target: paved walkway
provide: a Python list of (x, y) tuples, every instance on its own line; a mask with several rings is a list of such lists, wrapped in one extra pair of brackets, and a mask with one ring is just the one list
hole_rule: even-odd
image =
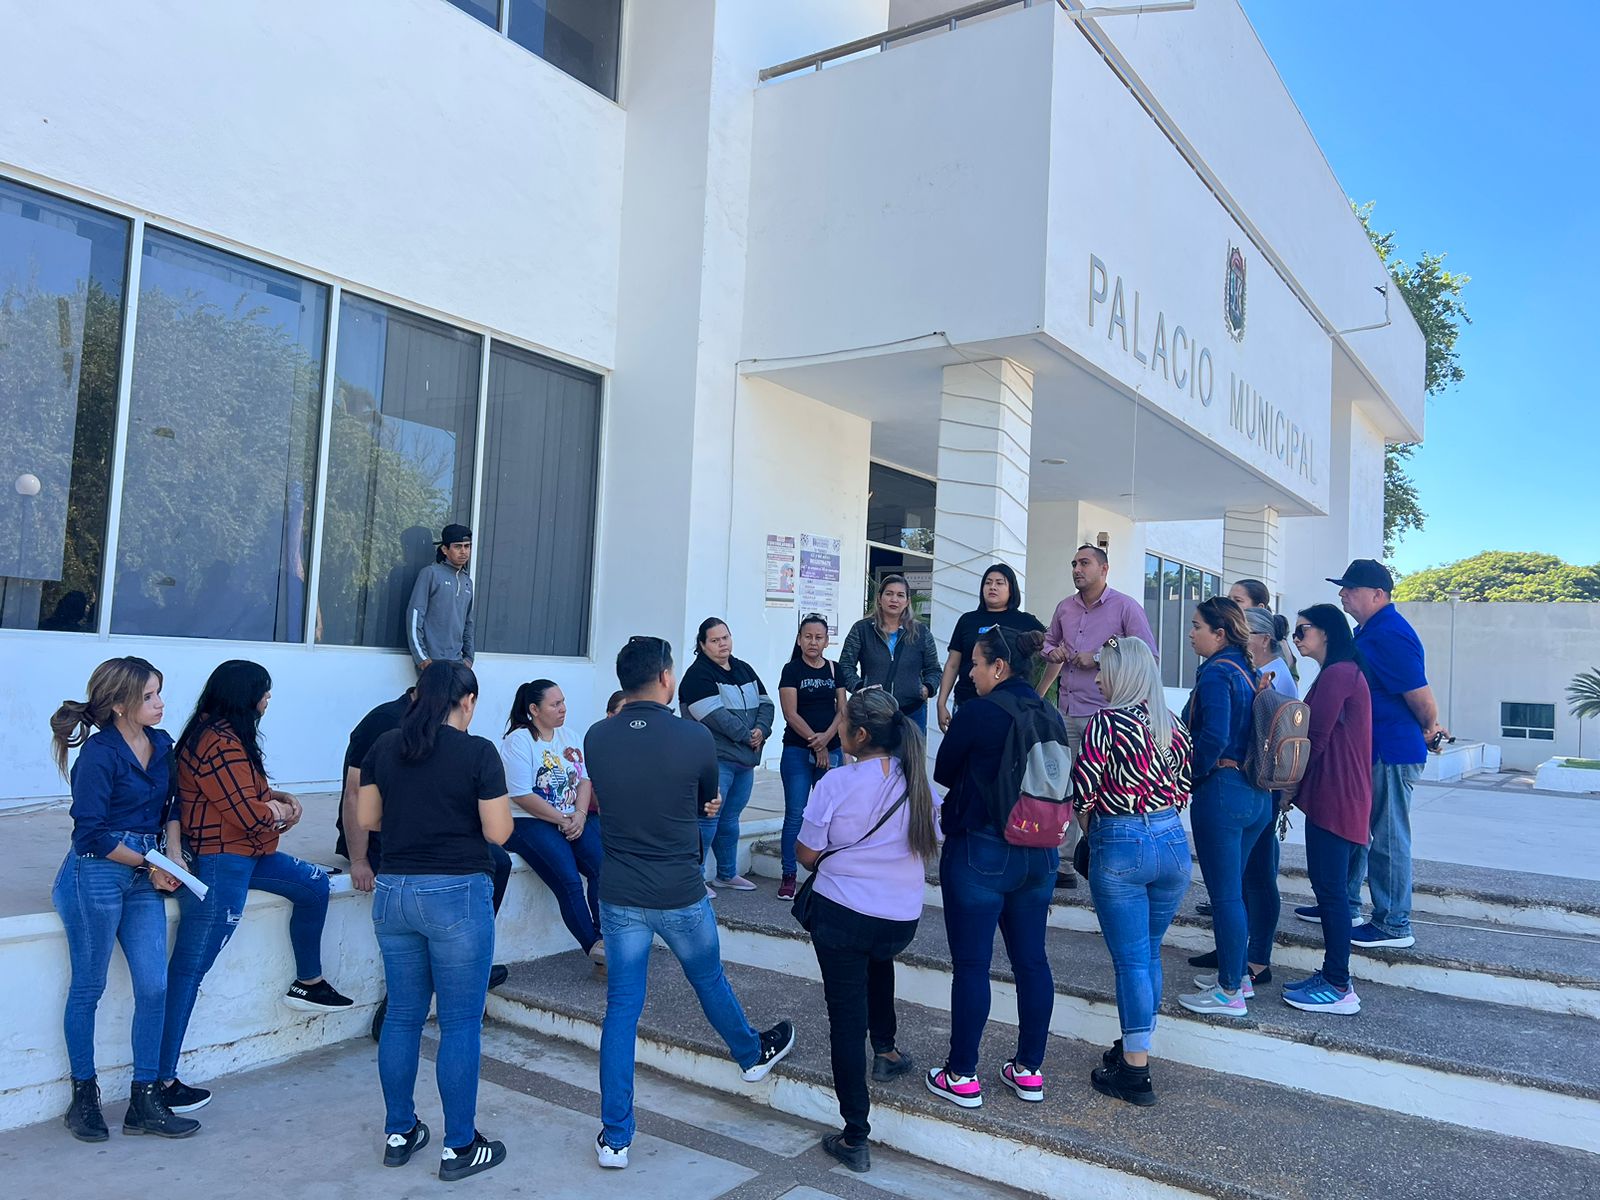
[[(854, 1176), (822, 1152), (816, 1143), (826, 1129), (641, 1070), (636, 1086), (639, 1130), (625, 1171), (601, 1171), (592, 1146), (599, 1128), (596, 1056), (576, 1046), (491, 1025), (486, 1027), (477, 1124), (485, 1135), (507, 1143), (506, 1163), (461, 1185), (470, 1196), (581, 1200), (645, 1196), (685, 1200), (888, 1200), (936, 1195), (949, 1200), (1023, 1200), (1020, 1193), (940, 1171), (875, 1145), (871, 1174)], [(204, 1126), (193, 1138), (175, 1142), (119, 1135), (123, 1098), (105, 1105), (112, 1138), (100, 1146), (75, 1143), (55, 1121), (0, 1135), (0, 1172), (8, 1199), (53, 1200), (64, 1195), (258, 1200), (262, 1197), (339, 1200), (362, 1196), (437, 1197), (444, 1194), (436, 1177), (442, 1122), (431, 1061), (423, 1061), (416, 1094), (419, 1114), (431, 1129), (433, 1142), (402, 1169), (381, 1166), (383, 1109), (373, 1042), (359, 1038), (278, 1065), (224, 1077), (211, 1104), (196, 1114)]]

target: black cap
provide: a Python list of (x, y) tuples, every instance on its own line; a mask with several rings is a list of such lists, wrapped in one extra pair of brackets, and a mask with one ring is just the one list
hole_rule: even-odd
[(472, 540), (472, 530), (463, 524), (452, 523), (445, 526), (442, 530), (438, 545), (442, 546)]
[(1329, 577), (1328, 581), (1344, 588), (1360, 587), (1380, 589), (1392, 593), (1394, 584), (1390, 571), (1380, 562), (1370, 559), (1356, 559), (1350, 563), (1342, 577), (1336, 578)]

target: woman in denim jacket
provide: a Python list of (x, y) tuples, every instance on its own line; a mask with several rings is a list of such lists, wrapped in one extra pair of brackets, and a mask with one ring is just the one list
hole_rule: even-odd
[(133, 1087), (122, 1132), (184, 1138), (200, 1129), (199, 1122), (170, 1112), (157, 1081), (166, 992), (167, 920), (163, 893), (177, 889), (177, 880), (146, 863), (146, 854), (166, 845), (172, 813), (172, 738), (157, 726), (163, 715), (162, 674), (142, 658), (126, 657), (105, 661), (91, 674), (86, 701), (65, 701), (51, 719), (55, 760), (65, 776), (68, 750), (82, 747), (70, 771), (72, 844), (53, 885), (52, 900), (65, 930), (72, 972), (63, 1024), (71, 1069), (72, 1099), (63, 1122), (76, 1139), (89, 1142), (106, 1141), (108, 1130), (101, 1111), (94, 1053), (95, 1018), (114, 946), (120, 942), (130, 972), (134, 1003), (132, 1030)]
[(1193, 796), (1191, 826), (1196, 852), (1211, 901), (1218, 958), (1217, 977), (1196, 993), (1179, 997), (1181, 1005), (1193, 1012), (1237, 1017), (1245, 1015), (1252, 990), (1246, 985), (1247, 918), (1242, 894), (1245, 858), (1272, 816), (1271, 793), (1254, 786), (1243, 770), (1253, 738), (1253, 706), (1257, 676), (1249, 657), (1249, 633), (1242, 611), (1233, 600), (1214, 596), (1198, 605), (1191, 620), (1190, 645), (1203, 660), (1182, 719), (1193, 737)]

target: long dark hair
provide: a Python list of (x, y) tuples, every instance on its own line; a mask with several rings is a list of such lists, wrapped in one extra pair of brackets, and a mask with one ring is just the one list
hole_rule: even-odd
[(1245, 591), (1254, 607), (1271, 607), (1271, 596), (1269, 590), (1264, 582), (1254, 579), (1240, 579), (1235, 582), (1234, 587), (1238, 587)]
[(512, 704), (505, 731), (507, 736), (517, 729), (528, 729), (537, 734), (538, 731), (528, 710), (542, 703), (544, 697), (551, 689), (557, 686), (553, 680), (541, 678), (521, 684), (518, 688)]
[(213, 670), (178, 741), (178, 751), (192, 750), (202, 732), (224, 726), (239, 739), (250, 761), (258, 772), (266, 774), (258, 739), (259, 704), (272, 687), (271, 676), (261, 664), (248, 660), (227, 660)]
[(978, 598), (980, 610), (986, 610), (986, 602), (983, 594), (984, 584), (990, 574), (1000, 574), (1006, 579), (1008, 586), (1008, 594), (1007, 611), (1019, 610), (1021, 601), (1019, 585), (1015, 571), (1009, 564), (1002, 562), (995, 562), (986, 569), (980, 579)]
[(705, 619), (701, 622), (697, 630), (695, 654), (699, 657), (704, 655), (704, 648), (709, 632), (719, 625), (726, 627), (727, 623), (723, 618), (712, 616)]
[(821, 624), (826, 634), (829, 628), (827, 618), (814, 612), (803, 616), (797, 628), (796, 639), (791, 653), (790, 662), (794, 662), (802, 660), (804, 656), (800, 644), (799, 635), (807, 625)]
[(975, 645), (982, 647), (986, 659), (990, 662), (1007, 662), (1013, 675), (1026, 680), (1031, 680), (1036, 664), (1036, 658), (1042, 648), (1046, 636), (1040, 631), (1015, 632), (997, 624), (991, 627), (977, 638)]
[(53, 756), (63, 777), (67, 776), (68, 751), (84, 743), (92, 731), (114, 725), (116, 707), (133, 708), (141, 705), (146, 684), (152, 677), (156, 678), (158, 691), (164, 682), (162, 673), (144, 658), (126, 656), (105, 661), (95, 668), (89, 679), (86, 699), (82, 701), (64, 700), (50, 719)]
[(475, 673), (462, 662), (437, 660), (431, 663), (420, 675), (415, 690), (415, 698), (400, 724), (401, 760), (408, 762), (420, 762), (430, 757), (435, 747), (438, 731), (452, 710), (468, 695), (475, 697), (480, 693)]
[(849, 727), (865, 732), (870, 745), (883, 751), (899, 762), (906, 782), (908, 815), (908, 841), (912, 850), (927, 863), (937, 858), (938, 844), (934, 824), (932, 794), (927, 775), (925, 743), (921, 731), (885, 690), (859, 690), (847, 702), (846, 717)]
[(1365, 670), (1365, 659), (1357, 645), (1344, 613), (1334, 605), (1323, 603), (1302, 610), (1297, 614), (1323, 632), (1327, 640), (1327, 647), (1322, 665), (1324, 669), (1340, 662), (1353, 662)]
[(1195, 609), (1203, 622), (1210, 628), (1224, 635), (1227, 645), (1231, 645), (1244, 654), (1247, 664), (1249, 660), (1249, 631), (1241, 608), (1236, 602), (1224, 596), (1213, 596), (1199, 603)]

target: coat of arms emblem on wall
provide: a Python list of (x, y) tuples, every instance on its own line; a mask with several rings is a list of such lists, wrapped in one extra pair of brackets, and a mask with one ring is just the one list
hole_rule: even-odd
[(1246, 319), (1246, 265), (1242, 249), (1230, 244), (1229, 249), (1224, 294), (1225, 321), (1230, 335), (1235, 341), (1242, 341)]

